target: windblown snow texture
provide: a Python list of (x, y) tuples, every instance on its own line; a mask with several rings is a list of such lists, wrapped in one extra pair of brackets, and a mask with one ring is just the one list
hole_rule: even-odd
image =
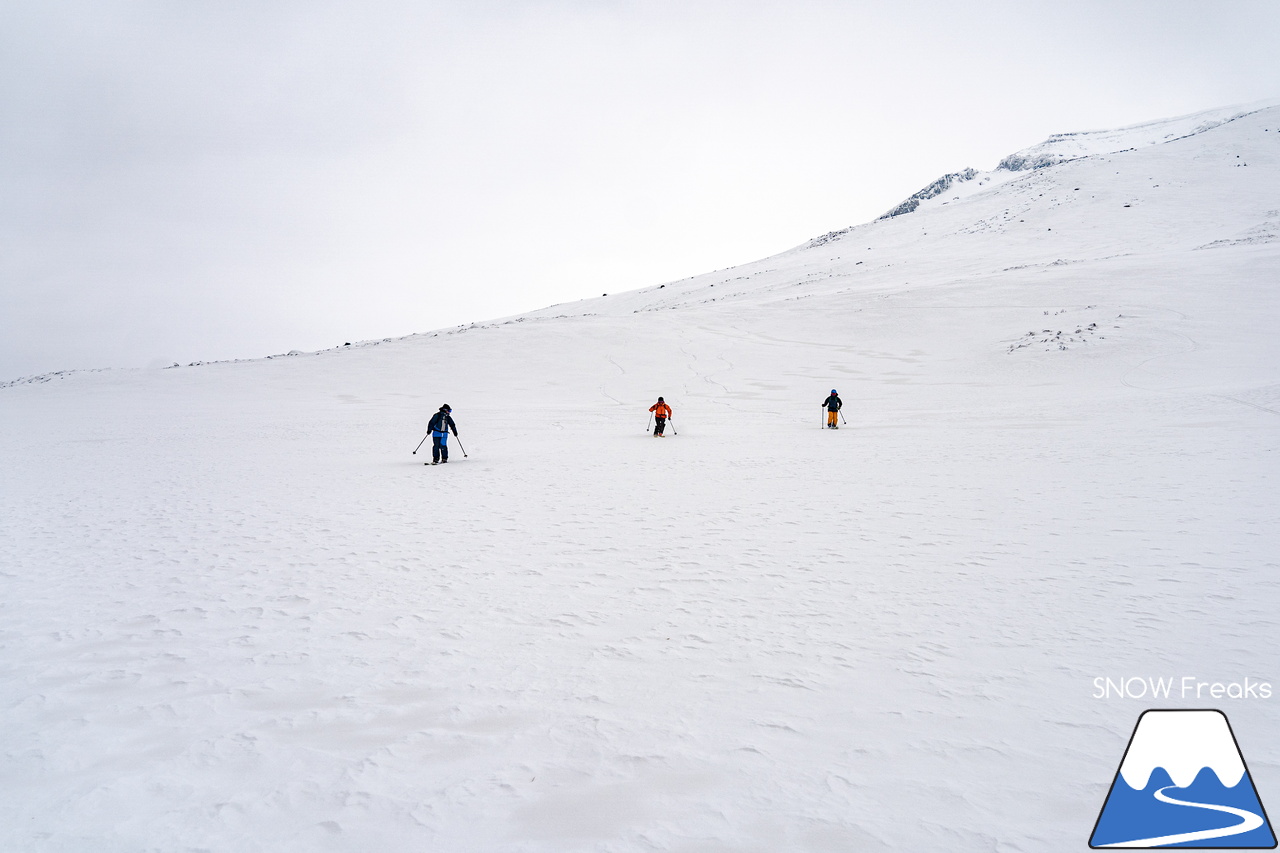
[[(1197, 131), (1223, 116), (1185, 120), (1173, 139), (1080, 153), (1047, 168), (979, 175), (919, 204), (913, 213), (844, 230), (750, 265), (482, 324), (248, 362), (60, 375), (0, 387), (0, 790), (0, 849), (11, 851), (235, 850), (240, 851), (1037, 851), (1083, 849), (1137, 710), (1133, 702), (1091, 699), (1094, 676), (1187, 674), (1210, 680), (1275, 677), (1280, 540), (1280, 303), (1280, 110), (1270, 107)], [(1280, 789), (1277, 703), (1245, 700), (1230, 709), (1263, 801)], [(467, 463), (427, 468), (411, 452), (445, 400), (467, 442)], [(645, 410), (660, 393), (673, 405), (680, 436), (651, 440)], [(825, 431), (821, 401), (839, 387), (849, 426)]]

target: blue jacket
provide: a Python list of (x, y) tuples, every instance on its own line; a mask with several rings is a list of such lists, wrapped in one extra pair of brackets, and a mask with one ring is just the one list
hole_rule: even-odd
[(428, 424), (428, 430), (437, 436), (447, 436), (451, 428), (454, 435), (457, 436), (456, 424), (448, 413), (442, 411), (438, 411), (433, 415)]

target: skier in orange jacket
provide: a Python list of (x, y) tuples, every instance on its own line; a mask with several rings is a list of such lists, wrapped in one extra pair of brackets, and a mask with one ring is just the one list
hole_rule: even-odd
[(667, 419), (672, 416), (672, 409), (664, 402), (663, 397), (659, 396), (656, 404), (650, 407), (649, 411), (654, 414), (655, 420), (655, 426), (653, 435), (656, 437), (663, 437), (663, 433)]

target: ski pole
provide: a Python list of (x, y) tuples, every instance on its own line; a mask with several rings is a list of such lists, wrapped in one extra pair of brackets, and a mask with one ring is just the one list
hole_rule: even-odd
[(669, 419), (671, 423), (673, 434), (678, 436), (678, 432), (674, 426), (673, 416), (669, 416), (668, 420)]
[(841, 421), (846, 425), (847, 425), (847, 421), (845, 419), (841, 409), (840, 413)]
[(653, 416), (650, 412), (650, 417), (647, 423), (646, 429), (646, 433), (648, 433), (652, 424), (652, 420)]
[(411, 455), (415, 455), (430, 434), (429, 431), (420, 442)]
[(468, 455), (465, 450), (461, 443), (460, 439), (455, 432), (455, 439), (457, 440), (460, 450), (462, 450), (464, 457), (467, 457)]

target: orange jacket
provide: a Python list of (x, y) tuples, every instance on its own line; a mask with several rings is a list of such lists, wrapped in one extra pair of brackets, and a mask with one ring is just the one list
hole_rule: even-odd
[(671, 416), (673, 410), (664, 402), (662, 402), (650, 407), (649, 411), (653, 413), (658, 417), (667, 418)]

